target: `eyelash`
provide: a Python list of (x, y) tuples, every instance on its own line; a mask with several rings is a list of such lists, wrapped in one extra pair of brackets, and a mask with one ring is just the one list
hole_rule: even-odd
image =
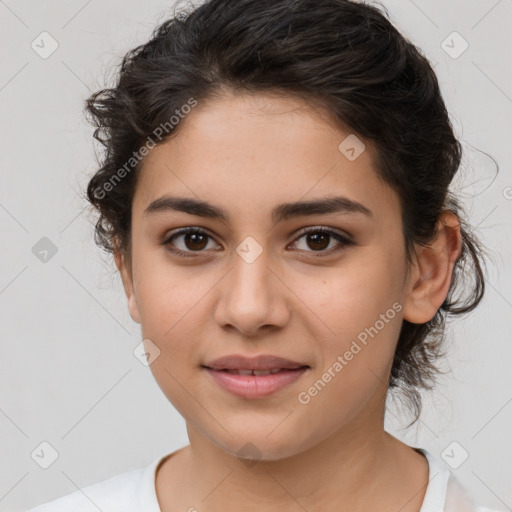
[[(336, 231), (321, 227), (314, 227), (310, 228), (306, 228), (300, 231), (297, 238), (291, 243), (295, 243), (304, 236), (312, 233), (317, 234), (321, 234), (331, 236), (340, 242), (340, 246), (334, 250), (333, 249), (321, 251), (304, 251), (306, 252), (319, 253), (314, 257), (324, 257), (321, 253), (325, 253), (330, 256), (332, 254), (338, 252), (347, 246), (354, 245), (354, 242), (344, 235)], [(208, 233), (198, 228), (188, 227), (171, 234), (170, 236), (166, 237), (162, 243), (162, 245), (167, 247), (169, 251), (178, 256), (183, 257), (197, 257), (192, 253), (200, 253), (205, 251), (183, 251), (179, 249), (170, 249), (168, 247), (173, 239), (179, 236), (189, 234), (196, 234), (205, 235), (210, 238), (212, 238)]]

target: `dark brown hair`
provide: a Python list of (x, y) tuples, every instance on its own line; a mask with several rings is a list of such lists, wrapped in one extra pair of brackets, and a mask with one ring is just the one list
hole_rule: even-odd
[[(95, 92), (87, 101), (87, 111), (96, 129), (93, 136), (105, 146), (100, 168), (87, 185), (87, 199), (99, 213), (94, 240), (110, 254), (117, 248), (131, 261), (131, 207), (137, 180), (138, 160), (133, 157), (149, 139), (160, 144), (179, 129), (179, 123), (170, 127), (169, 122), (190, 100), (207, 101), (226, 91), (241, 93), (276, 92), (299, 97), (323, 106), (343, 125), (362, 138), (371, 141), (377, 149), (376, 171), (398, 194), (401, 202), (404, 239), (409, 263), (415, 246), (428, 245), (435, 233), (437, 219), (444, 210), (452, 210), (459, 217), (463, 244), (453, 272), (451, 287), (445, 301), (432, 319), (424, 324), (403, 323), (392, 367), (389, 388), (401, 391), (408, 410), (414, 413), (414, 424), (421, 412), (420, 388), (431, 389), (439, 370), (434, 363), (441, 357), (447, 316), (467, 313), (476, 307), (484, 293), (482, 248), (462, 217), (461, 208), (448, 188), (461, 163), (462, 149), (453, 132), (434, 71), (425, 56), (392, 25), (384, 6), (346, 0), (211, 0), (186, 12), (179, 12), (156, 28), (150, 40), (127, 53), (122, 61), (115, 86)], [(159, 126), (167, 126), (164, 137), (154, 139)]]

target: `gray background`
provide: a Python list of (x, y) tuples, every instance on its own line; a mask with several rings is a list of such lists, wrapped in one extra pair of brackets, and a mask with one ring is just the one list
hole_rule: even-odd
[[(0, 511), (20, 511), (124, 471), (141, 468), (154, 459), (188, 443), (183, 420), (164, 397), (148, 369), (131, 353), (140, 340), (139, 326), (129, 317), (120, 280), (93, 242), (93, 220), (79, 196), (95, 168), (91, 128), (82, 115), (83, 99), (103, 85), (124, 52), (147, 39), (153, 27), (171, 11), (172, 1), (83, 0), (0, 0), (1, 63), (0, 70), (0, 170), (0, 223), (2, 238), (0, 273), (0, 333), (2, 344), (0, 367)], [(425, 395), (425, 409), (418, 424), (406, 432), (399, 405), (391, 409), (385, 426), (391, 433), (410, 444), (430, 449), (442, 462), (445, 449), (459, 457), (464, 449), (470, 457), (454, 472), (478, 502), (502, 510), (511, 510), (512, 504), (512, 390), (510, 334), (512, 306), (511, 239), (512, 188), (511, 159), (512, 84), (510, 67), (512, 0), (426, 2), (420, 0), (384, 1), (397, 28), (423, 49), (435, 67), (452, 120), (465, 148), (464, 172), (456, 187), (464, 196), (470, 221), (490, 251), (488, 292), (482, 305), (470, 317), (452, 322), (448, 342), (451, 352), (443, 367), (449, 371), (435, 391)], [(45, 60), (30, 47), (42, 31), (48, 31), (60, 46)], [(447, 54), (440, 44), (455, 30), (469, 43), (469, 48), (456, 59)], [(42, 469), (30, 456), (46, 440), (58, 453), (58, 459), (47, 469)], [(34, 253), (46, 236), (58, 249), (45, 263)], [(496, 164), (486, 153), (497, 160), (500, 170), (496, 178)], [(454, 51), (462, 47), (455, 40)]]

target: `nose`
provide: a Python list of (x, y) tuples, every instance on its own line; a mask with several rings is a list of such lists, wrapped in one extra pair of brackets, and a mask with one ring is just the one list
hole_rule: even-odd
[(258, 336), (260, 332), (284, 327), (289, 320), (290, 314), (288, 297), (291, 293), (285, 285), (279, 275), (279, 271), (270, 268), (265, 249), (255, 260), (250, 263), (236, 253), (232, 269), (222, 281), (218, 289), (219, 296), (215, 311), (215, 322), (224, 329), (235, 329), (245, 336), (253, 338)]

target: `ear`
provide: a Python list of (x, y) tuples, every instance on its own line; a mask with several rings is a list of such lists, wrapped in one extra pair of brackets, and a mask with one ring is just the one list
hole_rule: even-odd
[(430, 321), (434, 316), (446, 298), (450, 286), (455, 262), (461, 251), (462, 241), (458, 217), (452, 212), (447, 210), (443, 212), (439, 218), (436, 228), (436, 235), (430, 244), (425, 247), (419, 246), (416, 255), (416, 260), (410, 274), (407, 285), (407, 294), (404, 304), (403, 318), (411, 323), (420, 324)]
[(128, 302), (128, 307), (131, 318), (136, 322), (140, 324), (140, 317), (135, 295), (131, 269), (127, 266), (125, 255), (116, 249), (114, 252), (114, 257), (116, 265), (121, 275), (123, 285)]

